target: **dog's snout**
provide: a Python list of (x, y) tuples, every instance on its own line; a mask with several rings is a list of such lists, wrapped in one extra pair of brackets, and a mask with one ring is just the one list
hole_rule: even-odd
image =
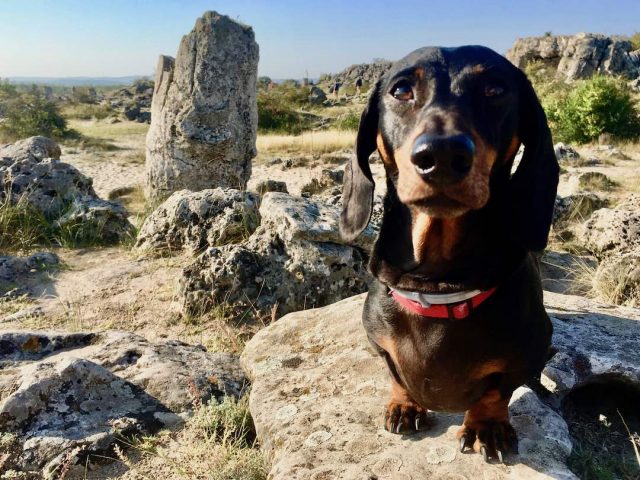
[(437, 136), (426, 134), (422, 134), (415, 140), (411, 155), (411, 160), (417, 172), (425, 181), (438, 186), (450, 185), (461, 181), (469, 172), (472, 166), (475, 152), (475, 145), (472, 139), (466, 135), (462, 134), (450, 136)]

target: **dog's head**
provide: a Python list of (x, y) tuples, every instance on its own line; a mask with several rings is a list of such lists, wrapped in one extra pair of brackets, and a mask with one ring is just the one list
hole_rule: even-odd
[[(368, 224), (372, 209), (374, 184), (368, 161), (370, 154), (378, 150), (400, 201), (407, 206), (437, 218), (457, 217), (469, 211), (484, 208), (491, 196), (493, 187), (505, 190), (506, 213), (519, 242), (529, 250), (544, 249), (550, 226), (558, 178), (558, 167), (546, 118), (533, 89), (524, 74), (499, 54), (485, 47), (466, 46), (458, 48), (424, 48), (417, 50), (398, 62), (376, 83), (361, 118), (354, 157), (346, 167), (341, 222), (342, 235), (348, 240), (354, 239)], [(510, 177), (513, 160), (521, 143), (525, 146), (523, 158), (516, 172)]]

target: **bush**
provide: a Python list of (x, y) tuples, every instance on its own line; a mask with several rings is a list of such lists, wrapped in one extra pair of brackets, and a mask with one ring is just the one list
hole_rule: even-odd
[(547, 115), (554, 139), (559, 141), (584, 143), (595, 140), (604, 132), (620, 139), (634, 139), (640, 137), (640, 113), (634, 103), (631, 89), (623, 79), (598, 75), (586, 80), (579, 81), (570, 86), (558, 76), (554, 69), (541, 62), (531, 62), (525, 70), (536, 92)]
[(629, 39), (632, 45), (633, 50), (635, 50), (640, 49), (640, 32), (636, 32)]
[(11, 89), (3, 84), (0, 100), (0, 110), (3, 116), (3, 120), (0, 124), (0, 133), (5, 140), (14, 140), (39, 135), (57, 139), (63, 138), (72, 133), (67, 127), (66, 121), (60, 113), (57, 105), (53, 102), (47, 100), (37, 92), (32, 92), (19, 94), (15, 89), (10, 93)]
[(355, 111), (350, 111), (347, 113), (342, 115), (337, 118), (334, 125), (338, 130), (349, 131), (357, 131), (359, 126), (360, 118), (360, 114)]
[(559, 102), (548, 111), (550, 121), (555, 128), (554, 133), (557, 138), (562, 141), (583, 143), (595, 140), (603, 133), (608, 133), (620, 139), (635, 139), (640, 137), (640, 113), (634, 104), (630, 89), (624, 80), (612, 77), (595, 76), (590, 79), (579, 82), (563, 101)]
[(258, 117), (258, 127), (260, 131), (265, 132), (293, 134), (298, 134), (309, 127), (308, 117), (297, 110), (308, 103), (308, 93), (306, 88), (302, 88), (291, 84), (285, 84), (259, 90), (257, 95)]

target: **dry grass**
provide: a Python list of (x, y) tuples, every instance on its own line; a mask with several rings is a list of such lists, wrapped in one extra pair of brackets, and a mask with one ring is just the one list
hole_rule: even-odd
[(352, 149), (355, 142), (355, 132), (334, 130), (327, 130), (323, 131), (310, 131), (297, 136), (268, 134), (258, 136), (257, 141), (257, 148), (259, 153), (273, 153), (320, 154), (332, 152), (345, 149)]
[(115, 449), (113, 460), (118, 461), (128, 472), (118, 476), (127, 479), (141, 478), (229, 480), (265, 480), (267, 475), (266, 462), (256, 443), (253, 423), (249, 413), (247, 397), (237, 401), (227, 397), (220, 404), (213, 400), (207, 404), (195, 403), (194, 414), (180, 432), (162, 431), (157, 436), (123, 439), (122, 444), (128, 450)]
[(88, 137), (93, 137), (110, 140), (119, 139), (124, 136), (133, 136), (146, 135), (150, 124), (133, 122), (127, 122), (111, 123), (96, 121), (74, 120), (69, 120), (69, 127)]

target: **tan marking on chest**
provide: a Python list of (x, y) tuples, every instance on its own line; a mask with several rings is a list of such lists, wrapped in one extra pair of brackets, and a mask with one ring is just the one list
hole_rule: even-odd
[(422, 262), (426, 261), (435, 262), (442, 260), (451, 260), (455, 254), (455, 249), (462, 239), (462, 221), (460, 217), (450, 218), (434, 218), (422, 212), (414, 211), (412, 214), (412, 238), (414, 250), (414, 256), (417, 262)]

